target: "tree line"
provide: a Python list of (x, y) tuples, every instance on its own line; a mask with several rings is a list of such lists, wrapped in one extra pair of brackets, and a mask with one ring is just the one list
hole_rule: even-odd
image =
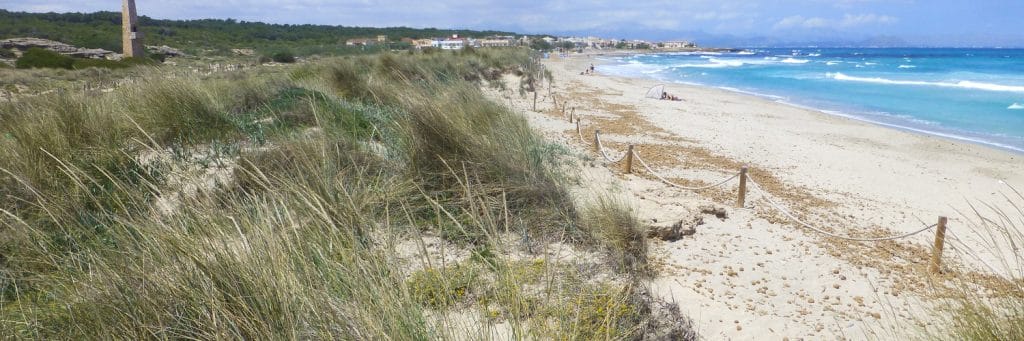
[[(365, 48), (345, 46), (346, 40), (356, 38), (374, 38), (379, 35), (386, 35), (389, 43), (397, 47), (401, 38), (417, 39), (447, 36), (454, 34), (467, 37), (481, 37), (495, 35), (515, 35), (511, 32), (452, 29), (393, 27), (382, 28), (304, 24), (298, 25), (240, 21), (233, 19), (169, 20), (139, 16), (139, 23), (146, 45), (167, 45), (181, 49), (190, 54), (228, 54), (232, 48), (251, 48), (267, 54), (288, 50), (300, 55), (342, 53)], [(0, 9), (0, 39), (19, 37), (35, 37), (59, 41), (81, 47), (121, 51), (121, 12), (70, 13), (37, 13), (15, 12)]]

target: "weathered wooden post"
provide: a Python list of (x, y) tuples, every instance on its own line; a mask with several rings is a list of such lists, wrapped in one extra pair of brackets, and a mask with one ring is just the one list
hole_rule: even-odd
[(736, 205), (737, 208), (743, 208), (745, 204), (746, 187), (748, 166), (743, 166), (740, 171), (739, 180), (739, 184), (738, 195)]
[(599, 139), (600, 130), (598, 129), (596, 129), (594, 135), (594, 150), (600, 153), (601, 151)]
[(947, 221), (947, 217), (940, 216), (937, 223), (932, 258), (930, 266), (930, 273), (936, 274), (941, 272), (941, 256), (944, 245), (944, 239)]
[(580, 123), (580, 119), (577, 118), (576, 122), (576, 129), (578, 134), (581, 138), (582, 140), (582, 135)]
[(631, 174), (632, 168), (633, 155), (634, 145), (630, 144), (628, 147), (627, 153), (625, 157), (625, 174)]

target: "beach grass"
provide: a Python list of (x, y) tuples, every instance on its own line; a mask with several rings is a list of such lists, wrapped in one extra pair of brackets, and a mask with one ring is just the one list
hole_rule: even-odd
[[(1019, 249), (1024, 240), (1024, 195), (1015, 188), (1007, 184), (1004, 192), (1005, 208), (987, 203), (971, 204), (971, 211), (959, 212), (963, 226), (955, 229), (955, 233), (947, 236), (951, 246), (962, 251), (964, 260), (984, 267), (984, 272), (1001, 276), (1000, 285), (988, 290), (980, 286), (986, 278), (964, 277), (946, 278), (946, 284), (936, 290), (940, 299), (935, 312), (941, 327), (926, 334), (927, 338), (965, 340), (1019, 340), (1024, 338), (1024, 259)], [(978, 247), (970, 248), (958, 241), (962, 237), (973, 237), (981, 242)]]
[[(635, 339), (650, 330), (651, 299), (637, 279), (645, 274), (646, 248), (636, 218), (626, 206), (607, 197), (580, 212), (565, 186), (566, 151), (541, 139), (521, 116), (484, 98), (480, 86), (500, 86), (500, 75), (517, 71), (532, 58), (525, 50), (479, 51), (461, 53), (403, 54), (331, 59), (311, 64), (208, 75), (179, 75), (155, 67), (131, 85), (104, 94), (68, 91), (29, 97), (0, 104), (0, 338), (22, 339), (175, 338), (204, 339), (428, 339), (458, 337), (482, 338)], [(554, 248), (576, 256), (554, 258)]]

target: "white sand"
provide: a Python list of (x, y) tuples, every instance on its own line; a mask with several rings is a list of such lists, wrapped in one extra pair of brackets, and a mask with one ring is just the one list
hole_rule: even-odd
[[(684, 85), (668, 85), (668, 92), (684, 98), (683, 103), (643, 99), (644, 92), (658, 81), (578, 74), (595, 59), (583, 57), (545, 62), (556, 78), (553, 92), (583, 116), (586, 125), (600, 117), (617, 117), (611, 108), (627, 108), (639, 114), (629, 120), (644, 120), (669, 133), (607, 133), (605, 141), (648, 144), (638, 147), (641, 153), (653, 143), (698, 147), (723, 159), (749, 165), (775, 176), (782, 185), (769, 191), (784, 197), (779, 188), (805, 192), (834, 206), (804, 207), (802, 216), (816, 224), (828, 225), (840, 233), (860, 235), (883, 227), (895, 232), (911, 231), (934, 222), (940, 214), (950, 216), (950, 228), (969, 246), (978, 247), (956, 210), (969, 211), (968, 201), (981, 201), (1001, 205), (1006, 188), (999, 180), (1024, 187), (1022, 156), (977, 145), (896, 130), (722, 90)], [(675, 300), (697, 323), (706, 339), (830, 339), (897, 338), (899, 333), (925, 327), (931, 322), (921, 310), (929, 303), (918, 301), (927, 277), (927, 249), (914, 247), (931, 245), (932, 231), (908, 239), (908, 244), (838, 242), (780, 220), (762, 197), (751, 193), (744, 209), (731, 208), (732, 193), (722, 192), (718, 196), (675, 189), (641, 175), (618, 175), (621, 166), (595, 162), (596, 167), (586, 167), (580, 176), (591, 190), (616, 192), (631, 200), (640, 218), (653, 225), (667, 225), (694, 215), (699, 205), (713, 203), (729, 209), (729, 219), (721, 220), (708, 215), (696, 235), (674, 242), (656, 242), (652, 252), (664, 262), (661, 273), (649, 283), (656, 294)], [(575, 132), (575, 126), (552, 113), (553, 101), (544, 95), (536, 112), (529, 111), (530, 102), (522, 97), (491, 93), (501, 101), (525, 113), (534, 126), (583, 155), (601, 160), (590, 148), (566, 132)], [(673, 177), (712, 183), (732, 170), (686, 168), (682, 156), (674, 166), (661, 161), (655, 169)], [(952, 264), (957, 250), (947, 248), (945, 258)], [(983, 268), (980, 262), (967, 262), (970, 267)], [(801, 201), (785, 201), (799, 209)], [(612, 158), (623, 153), (611, 147)], [(665, 139), (665, 135), (674, 135), (685, 140)], [(622, 120), (605, 127), (628, 124)], [(764, 182), (757, 172), (751, 178)], [(735, 181), (725, 189), (735, 189)]]

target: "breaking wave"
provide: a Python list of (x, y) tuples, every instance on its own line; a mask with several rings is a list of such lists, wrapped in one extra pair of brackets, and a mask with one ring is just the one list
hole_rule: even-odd
[(874, 77), (861, 77), (851, 76), (841, 73), (827, 73), (826, 77), (841, 81), (851, 81), (880, 84), (897, 85), (931, 86), (970, 89), (977, 90), (1007, 92), (1019, 92), (1024, 93), (1024, 86), (1019, 86), (995, 84), (971, 81), (947, 82), (915, 81), (917, 80), (896, 80)]

